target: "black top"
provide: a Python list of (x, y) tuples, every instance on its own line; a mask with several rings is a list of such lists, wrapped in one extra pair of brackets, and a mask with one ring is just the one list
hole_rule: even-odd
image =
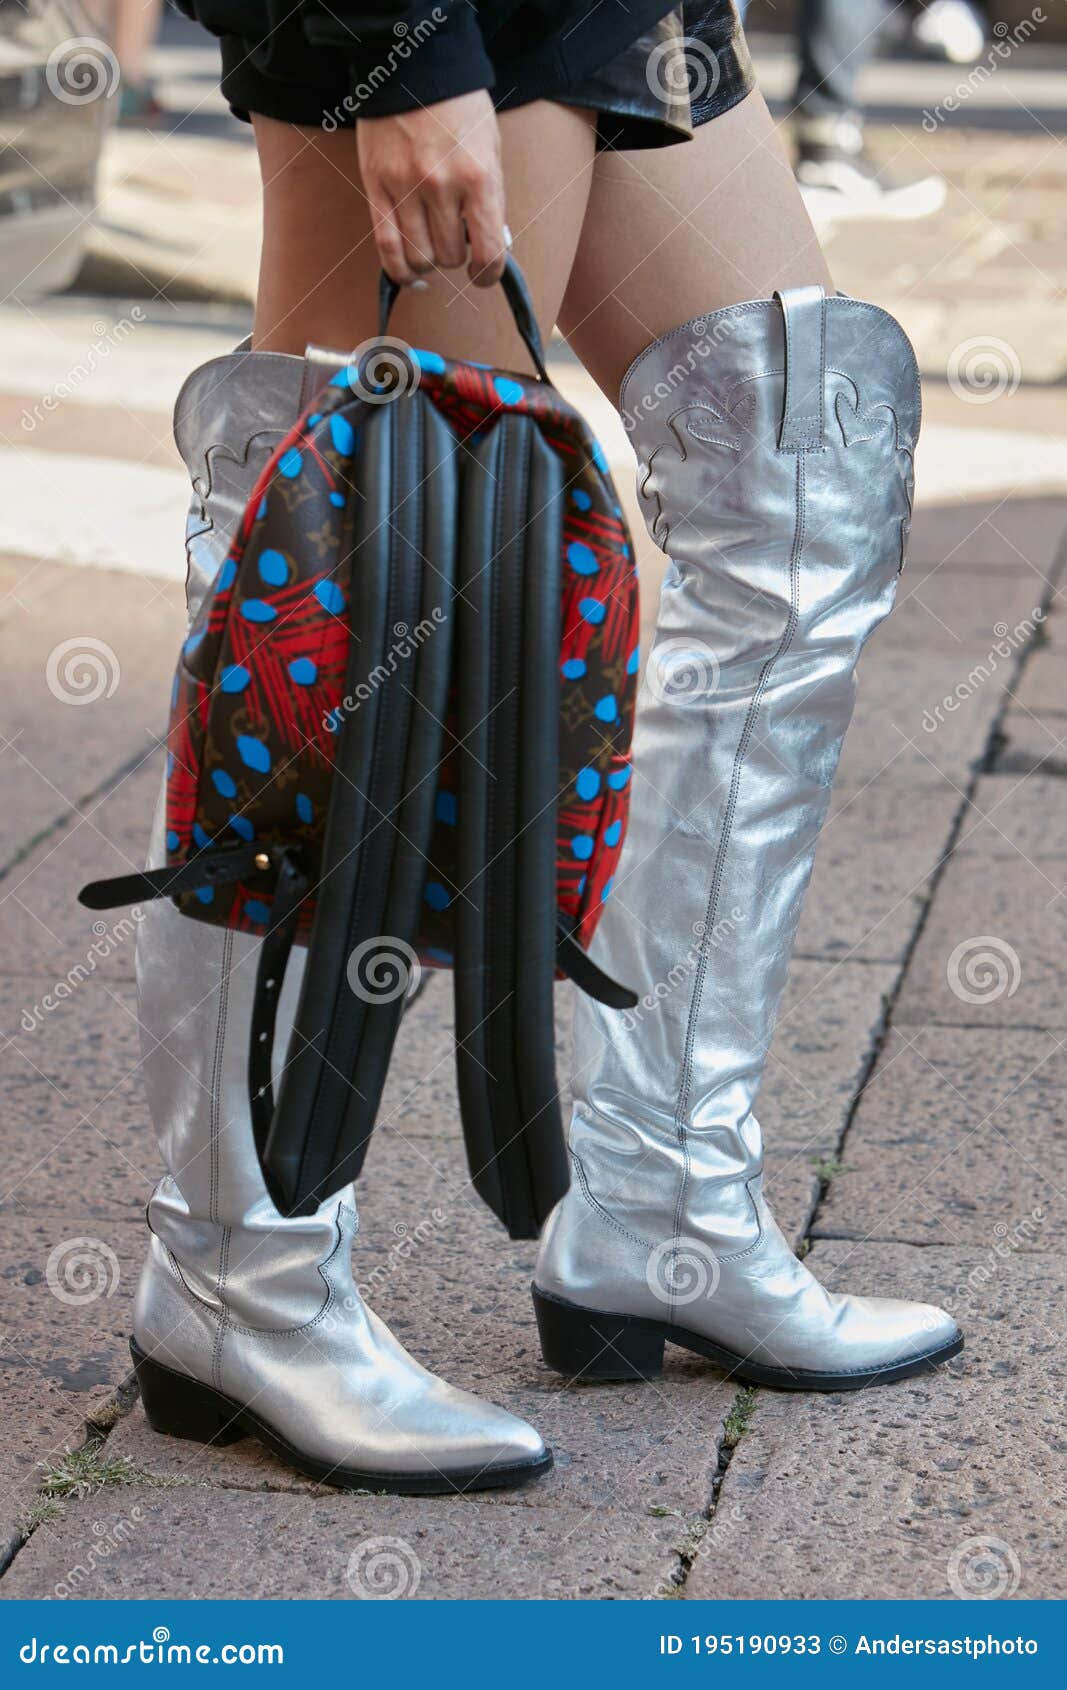
[[(366, 0), (176, 0), (177, 8), (219, 37), (238, 38), (249, 57), (267, 52), (298, 25), (307, 48), (342, 56), (360, 116), (375, 117), (405, 111), (482, 88), (493, 89), (497, 105), (511, 104), (513, 93), (526, 100), (576, 84), (612, 59), (673, 8), (662, 0), (386, 0), (373, 6)], [(497, 86), (502, 76), (515, 86)]]

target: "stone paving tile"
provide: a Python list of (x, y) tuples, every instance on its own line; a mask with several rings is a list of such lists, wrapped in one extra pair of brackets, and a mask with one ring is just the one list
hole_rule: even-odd
[(840, 762), (839, 781), (844, 789), (861, 787), (880, 777), (896, 789), (937, 788), (962, 791), (985, 752), (1003, 694), (995, 682), (968, 690), (956, 709), (945, 710), (944, 699), (954, 699), (973, 668), (974, 656), (956, 649), (940, 651), (879, 643), (877, 633), (859, 667), (857, 703)]
[(76, 1397), (56, 1383), (0, 1360), (0, 1557), (1, 1562), (20, 1539), (27, 1512), (43, 1479), (41, 1462), (82, 1444), (85, 1437), (85, 1418)]
[(140, 1050), (133, 986), (90, 978), (28, 1033), (19, 1024), (28, 1007), (38, 1006), (54, 982), (23, 977), (0, 981), (0, 1009), (6, 1042), (0, 1044), (0, 1081), (5, 1105), (0, 1124), (0, 1209), (25, 1212), (76, 1209), (87, 1216), (138, 1217), (160, 1169), (159, 1153), (148, 1120), (139, 1074)]
[(195, 1487), (165, 1491), (131, 1486), (68, 1505), (59, 1521), (39, 1529), (19, 1554), (0, 1589), (7, 1600), (49, 1595), (72, 1587), (80, 1598), (197, 1600), (227, 1595), (254, 1598), (349, 1600), (377, 1592), (421, 1599), (650, 1599), (666, 1586), (679, 1562), (675, 1546), (684, 1533), (684, 1522), (647, 1513), (605, 1512), (592, 1531), (587, 1510), (488, 1506), (477, 1499), (406, 1499), (359, 1495), (252, 1494)]
[(1031, 654), (1017, 685), (1012, 690), (1012, 695), (1019, 709), (1057, 714), (1067, 719), (1063, 666), (1067, 637), (1062, 610), (1058, 601), (1045, 625), (1047, 642)]
[(900, 1025), (971, 1025), (993, 1033), (997, 1028), (1029, 1026), (1067, 1031), (1067, 1006), (1063, 992), (1063, 959), (1067, 951), (1067, 898), (1063, 897), (1065, 859), (1031, 862), (1017, 854), (1008, 873), (1002, 858), (981, 856), (976, 852), (953, 861), (947, 869), (913, 958), (894, 1019)]
[(915, 565), (933, 563), (952, 570), (985, 566), (1018, 569), (1022, 578), (1029, 569), (1045, 574), (1059, 557), (1067, 524), (1062, 498), (1013, 498), (1006, 494), (991, 500), (954, 504), (919, 504), (912, 520), (906, 574)]
[(94, 956), (98, 973), (109, 980), (134, 978), (133, 946), (126, 937), (130, 912), (124, 909), (94, 913), (77, 904), (77, 892), (86, 881), (130, 872), (144, 863), (152, 815), (162, 771), (162, 755), (153, 751), (111, 790), (79, 811), (68, 812), (67, 825), (50, 833), (19, 862), (0, 883), (0, 904), (5, 933), (0, 969), (3, 974), (49, 974), (56, 982)]
[(941, 863), (962, 794), (950, 783), (922, 792), (921, 799), (903, 802), (894, 764), (884, 776), (859, 789), (842, 784), (834, 789), (830, 814), (818, 848), (812, 880), (799, 926), (797, 946), (800, 956), (899, 963), (908, 949), (919, 921), (925, 887)]
[[(953, 855), (1006, 859), (1008, 865), (1018, 855), (1040, 866), (1054, 882), (1062, 883), (1063, 866), (1067, 861), (1067, 782), (997, 772), (983, 778), (972, 802), (965, 810)], [(1001, 872), (1010, 872), (1002, 862)]]
[(849, 1131), (844, 1157), (846, 1171), (835, 1177), (812, 1230), (819, 1237), (888, 1239), (917, 1244), (981, 1246), (989, 1250), (1046, 1251), (1063, 1247), (1067, 1234), (1067, 1046), (1054, 1034), (1000, 1031), (994, 1043), (986, 1032), (972, 1029), (908, 1029), (891, 1033)]
[[(1040, 620), (1033, 620), (1033, 611), (1041, 609), (1045, 584), (1028, 571), (1016, 567), (1001, 573), (983, 573), (968, 580), (964, 591), (959, 576), (944, 569), (913, 579), (906, 570), (900, 585), (894, 610), (877, 636), (880, 642), (932, 647), (936, 650), (955, 652), (970, 662), (992, 656), (1006, 674), (1011, 653), (1026, 645)], [(997, 646), (1007, 647), (1009, 656), (1001, 656)]]
[(93, 1415), (130, 1371), (128, 1344), (131, 1304), (144, 1251), (143, 1222), (108, 1220), (101, 1224), (72, 1207), (65, 1212), (30, 1218), (14, 1214), (4, 1216), (0, 1249), (0, 1365), (17, 1370), (31, 1388), (39, 1380), (43, 1391), (58, 1385), (84, 1418)]
[(996, 762), (996, 770), (1005, 776), (1013, 776), (1017, 779), (1038, 780), (1044, 783), (1063, 781), (1067, 776), (1067, 713), (1015, 708), (1007, 711), (1001, 726), (1001, 739)]
[(953, 1599), (960, 1593), (982, 1595), (983, 1553), (992, 1556), (990, 1585), (1018, 1598), (1067, 1596), (1067, 1536), (1056, 1476), (1062, 1462), (1063, 1350), (1057, 1339), (1067, 1285), (1063, 1262), (1017, 1254), (989, 1271), (988, 1252), (965, 1249), (918, 1249), (897, 1245), (817, 1244), (809, 1265), (834, 1289), (906, 1295), (944, 1303), (960, 1315), (968, 1344), (962, 1356), (934, 1375), (851, 1393), (824, 1395), (759, 1392), (751, 1425), (734, 1452), (714, 1518), (685, 1586), (688, 1598), (840, 1598)]
[[(24, 570), (50, 581), (48, 598), (0, 624), (0, 663), (5, 673), (18, 673), (19, 685), (9, 696), (5, 722), (6, 747), (0, 755), (6, 802), (0, 818), (0, 861), (8, 862), (22, 846), (100, 784), (124, 759), (149, 746), (150, 735), (163, 732), (166, 720), (166, 677), (171, 673), (180, 626), (176, 618), (177, 589), (126, 574), (27, 562)], [(74, 642), (65, 656), (60, 648), (68, 641)], [(56, 673), (49, 685), (49, 662)]]
[(797, 959), (792, 964), (756, 1108), (768, 1151), (800, 1150), (813, 1156), (834, 1150), (844, 1130), (850, 1106), (883, 1021), (885, 998), (895, 981), (896, 970), (890, 966)]

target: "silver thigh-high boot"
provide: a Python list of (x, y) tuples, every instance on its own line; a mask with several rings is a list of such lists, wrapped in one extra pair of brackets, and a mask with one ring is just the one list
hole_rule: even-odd
[[(305, 1219), (281, 1219), (267, 1194), (255, 1154), (247, 1097), (247, 1059), (257, 940), (190, 921), (166, 901), (147, 906), (140, 926), (137, 963), (145, 1085), (167, 1172), (149, 1202), (150, 1247), (134, 1306), (134, 1357), (148, 1419), (158, 1431), (221, 1443), (252, 1433), (299, 1470), (333, 1484), (420, 1493), (489, 1487), (524, 1481), (551, 1466), (551, 1457), (530, 1425), (438, 1379), (417, 1363), (362, 1301), (353, 1278), (349, 1251), (357, 1221), (351, 1188)], [(238, 353), (209, 363), (186, 383), (176, 409), (176, 438), (194, 481), (188, 533), (190, 613), (195, 613), (266, 457), (298, 415), (304, 361), (279, 355)], [(300, 985), (294, 952), (278, 1018), (277, 1047), (284, 1051)], [(164, 862), (162, 801), (155, 819), (151, 861)]]
[(703, 1354), (743, 1379), (795, 1388), (838, 1389), (904, 1376), (957, 1353), (963, 1341), (951, 1318), (934, 1306), (829, 1294), (790, 1250), (761, 1193), (762, 1142), (753, 1107), (854, 693), (854, 669), (865, 639), (891, 608), (907, 533), (920, 402), (916, 363), (901, 327), (880, 309), (811, 287), (727, 309), (680, 327), (646, 350), (627, 373), (620, 401), (639, 457), (639, 486), (652, 536), (671, 558), (637, 717), (631, 828), (593, 953), (608, 972), (643, 994), (640, 1008), (625, 1015), (578, 998), (571, 1190), (548, 1219), (536, 1271), (535, 1298), (546, 1360), (559, 1370), (598, 1378), (656, 1374), (666, 1339)]

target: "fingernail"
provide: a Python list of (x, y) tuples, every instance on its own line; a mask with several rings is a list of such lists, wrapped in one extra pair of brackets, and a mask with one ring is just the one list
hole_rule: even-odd
[(503, 231), (505, 246), (510, 250), (513, 246), (513, 238), (509, 226), (505, 223), (503, 226)]
[(427, 291), (429, 286), (427, 281), (420, 278), (416, 278), (408, 285), (410, 291)]

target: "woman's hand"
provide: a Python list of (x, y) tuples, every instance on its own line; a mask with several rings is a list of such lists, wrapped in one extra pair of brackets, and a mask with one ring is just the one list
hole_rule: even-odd
[(357, 119), (356, 130), (360, 170), (371, 208), (375, 238), (381, 264), (394, 281), (408, 285), (433, 268), (456, 268), (468, 261), (471, 282), (486, 287), (500, 280), (506, 255), (503, 184), (497, 119), (488, 91), (480, 90), (412, 111), (379, 118)]

